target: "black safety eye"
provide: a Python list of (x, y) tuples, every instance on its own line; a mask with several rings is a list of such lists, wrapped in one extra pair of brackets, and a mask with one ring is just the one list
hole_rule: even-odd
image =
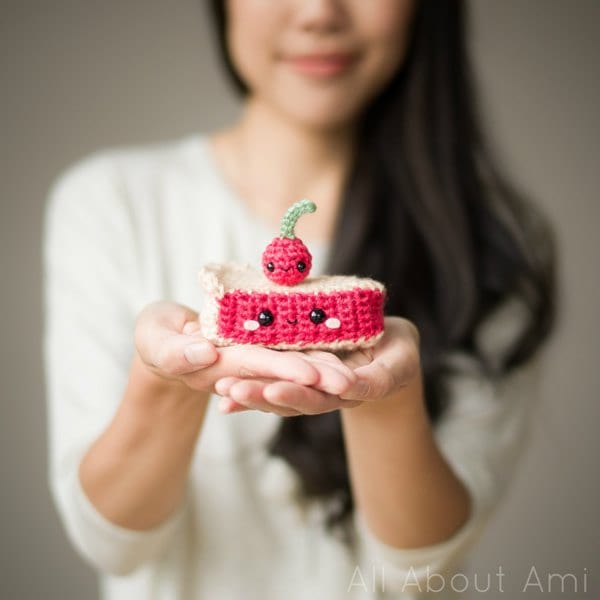
[(274, 263), (270, 262), (266, 265), (268, 271), (273, 272), (275, 269)]
[(272, 312), (270, 310), (266, 309), (260, 312), (258, 316), (258, 321), (261, 326), (267, 326), (271, 325), (274, 321), (274, 317)]
[(325, 313), (322, 309), (316, 308), (311, 311), (310, 315), (310, 319), (314, 324), (318, 324), (323, 322), (326, 318), (326, 314)]
[(306, 263), (302, 261), (299, 261), (297, 264), (297, 268), (299, 272), (301, 272), (305, 271), (306, 267)]

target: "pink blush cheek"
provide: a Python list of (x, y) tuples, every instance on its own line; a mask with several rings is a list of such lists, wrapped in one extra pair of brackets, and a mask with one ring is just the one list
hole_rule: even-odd
[[(273, 295), (261, 293), (252, 293), (236, 291), (224, 295), (220, 302), (218, 325), (219, 334), (238, 343), (251, 344), (272, 344), (277, 343), (280, 334), (278, 324), (277, 307), (273, 301)], [(274, 317), (273, 325), (265, 326), (259, 325), (256, 330), (250, 331), (244, 328), (244, 323), (249, 320), (258, 321), (258, 316), (262, 310), (270, 310)]]
[[(312, 342), (333, 342), (341, 339), (355, 341), (362, 337), (367, 339), (383, 331), (383, 305), (384, 295), (378, 290), (359, 289), (327, 294), (317, 294), (313, 301), (315, 306), (324, 310), (326, 317), (325, 322), (315, 325), (308, 321), (313, 326), (312, 334), (306, 338)], [(328, 318), (334, 318), (340, 320), (340, 327), (333, 329), (328, 328), (325, 323)], [(306, 314), (310, 314), (311, 307)]]
[[(342, 339), (355, 341), (362, 337), (368, 338), (378, 334), (383, 330), (383, 294), (377, 290), (358, 289), (327, 294), (323, 293), (317, 294), (310, 301), (305, 314), (309, 315), (312, 308), (316, 307), (324, 310), (327, 319), (322, 323), (315, 325), (307, 319), (312, 328), (308, 328), (305, 339), (311, 342), (332, 342)], [(340, 320), (340, 327), (333, 329), (328, 328), (325, 323), (328, 318), (334, 318)]]
[[(307, 337), (306, 321), (306, 317), (302, 318), (303, 304), (307, 300), (305, 295), (296, 293), (292, 294), (274, 293), (266, 294), (237, 291), (226, 294), (221, 300), (218, 325), (220, 335), (238, 343), (257, 344), (300, 343), (304, 341), (311, 341)], [(252, 332), (244, 328), (244, 322), (248, 320), (258, 321), (259, 312), (268, 309), (274, 316), (272, 325), (258, 327)]]

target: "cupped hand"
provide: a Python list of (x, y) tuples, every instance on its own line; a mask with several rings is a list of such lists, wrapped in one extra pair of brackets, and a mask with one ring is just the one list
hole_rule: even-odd
[(249, 409), (255, 409), (283, 414), (282, 409), (289, 414), (317, 414), (345, 407), (350, 408), (365, 402), (381, 400), (394, 394), (420, 374), (419, 332), (412, 322), (400, 317), (385, 317), (385, 333), (373, 348), (338, 354), (320, 351), (305, 351), (305, 356), (314, 364), (326, 364), (335, 369), (351, 368), (356, 379), (348, 388), (337, 393), (333, 392), (326, 393), (309, 384), (286, 380), (282, 381), (275, 378), (250, 378), (231, 376), (217, 380), (215, 389), (223, 398), (221, 407), (226, 412), (237, 412)]
[[(268, 349), (260, 346), (242, 345), (226, 347), (216, 347), (202, 336), (196, 312), (185, 306), (171, 302), (162, 301), (150, 304), (141, 311), (136, 321), (134, 338), (137, 352), (143, 364), (153, 373), (167, 380), (178, 381), (197, 391), (216, 392), (215, 385), (218, 380), (236, 378), (252, 381), (256, 379), (284, 381), (301, 386), (308, 386), (326, 395), (334, 396), (345, 392), (355, 384), (356, 377), (350, 367), (316, 359), (300, 352), (285, 352)], [(292, 415), (296, 412), (283, 409), (280, 414)]]

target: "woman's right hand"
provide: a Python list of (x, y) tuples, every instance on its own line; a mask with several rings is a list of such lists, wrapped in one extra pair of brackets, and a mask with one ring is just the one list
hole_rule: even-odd
[(219, 358), (216, 348), (199, 334), (198, 314), (186, 306), (166, 301), (159, 301), (147, 305), (139, 314), (136, 321), (134, 334), (136, 350), (142, 364), (154, 374), (164, 379), (184, 382), (183, 377), (213, 364)]
[[(197, 313), (188, 307), (173, 302), (159, 301), (148, 305), (139, 313), (135, 327), (135, 339), (136, 351), (144, 366), (163, 379), (183, 383), (192, 390), (215, 393), (215, 382), (225, 377), (250, 378), (288, 381), (315, 388), (336, 396), (344, 393), (357, 380), (354, 372), (347, 366), (320, 360), (298, 351), (278, 351), (255, 345), (238, 345), (218, 348), (201, 336)], [(285, 416), (299, 413), (286, 411), (283, 407), (281, 414)]]

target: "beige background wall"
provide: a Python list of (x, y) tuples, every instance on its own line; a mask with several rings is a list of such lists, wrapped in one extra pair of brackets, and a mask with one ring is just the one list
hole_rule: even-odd
[[(0, 266), (2, 275), (0, 357), (2, 395), (0, 401), (0, 598), (94, 599), (95, 577), (68, 546), (50, 501), (46, 481), (44, 392), (41, 367), (40, 240), (43, 206), (50, 181), (69, 163), (100, 147), (158, 140), (218, 127), (234, 116), (237, 107), (219, 70), (201, 0), (129, 0), (94, 2), (55, 0), (51, 2), (2, 2), (0, 33)], [(502, 159), (519, 183), (536, 197), (555, 222), (560, 242), (564, 289), (562, 322), (548, 353), (543, 405), (530, 451), (520, 469), (513, 489), (475, 552), (470, 575), (493, 573), (502, 565), (505, 589), (509, 597), (538, 597), (520, 592), (533, 565), (547, 590), (547, 573), (576, 574), (581, 593), (587, 568), (587, 598), (598, 597), (600, 578), (598, 508), (600, 504), (598, 472), (600, 405), (599, 330), (597, 316), (600, 304), (598, 175), (600, 90), (599, 51), (600, 2), (593, 0), (475, 0), (473, 50), (482, 84), (486, 110)], [(572, 598), (572, 593), (559, 594), (559, 581), (554, 581), (555, 591), (543, 597)], [(495, 591), (485, 598), (508, 597)]]

